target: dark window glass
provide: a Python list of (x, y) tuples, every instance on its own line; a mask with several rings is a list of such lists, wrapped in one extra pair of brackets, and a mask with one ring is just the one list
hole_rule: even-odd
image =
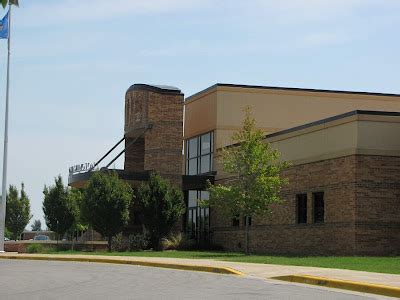
[(197, 201), (198, 203), (197, 199), (198, 201), (197, 191), (189, 191), (188, 198), (188, 206), (189, 208), (196, 207), (197, 207)]
[(198, 139), (197, 137), (189, 140), (188, 145), (188, 154), (189, 158), (194, 158), (198, 156)]
[(187, 219), (186, 230), (189, 238), (193, 239), (197, 239), (198, 242), (207, 242), (209, 238), (210, 220), (210, 211), (208, 207), (200, 206), (199, 200), (208, 200), (209, 196), (209, 191), (189, 190), (187, 196)]
[(209, 192), (207, 191), (202, 191), (200, 192), (201, 194), (200, 199), (203, 200), (209, 200)]
[(205, 218), (204, 223), (205, 221), (205, 227), (204, 229), (207, 233), (209, 230), (209, 221), (210, 223), (209, 214), (209, 209), (207, 206), (205, 209), (204, 207), (205, 214)]
[(239, 226), (240, 225), (240, 221), (239, 217), (233, 217), (232, 220), (232, 226)]
[(297, 198), (297, 223), (307, 223), (307, 194), (300, 194), (296, 196)]
[(208, 133), (201, 136), (201, 155), (207, 154), (211, 152), (211, 133)]
[(319, 192), (317, 193), (313, 193), (313, 199), (314, 223), (324, 223), (324, 194), (323, 192)]
[(201, 169), (200, 173), (204, 173), (212, 171), (210, 169), (210, 155), (203, 155), (205, 156), (201, 156), (201, 166), (200, 170)]
[(196, 175), (197, 173), (197, 159), (196, 158), (188, 160), (188, 167), (187, 174), (190, 175)]
[(186, 141), (186, 175), (196, 175), (206, 173), (212, 171), (213, 147), (213, 131), (187, 140)]
[[(249, 215), (248, 220), (248, 225), (251, 226), (252, 224), (252, 219)], [(243, 217), (243, 224), (245, 227), (246, 223), (246, 217)]]
[(213, 153), (214, 147), (214, 132), (210, 132), (211, 143), (210, 143), (211, 145), (210, 152)]

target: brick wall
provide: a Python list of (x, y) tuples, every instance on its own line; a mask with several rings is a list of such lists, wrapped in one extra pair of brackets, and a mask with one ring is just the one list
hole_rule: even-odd
[(153, 92), (149, 92), (148, 103), (148, 121), (153, 125), (152, 129), (146, 132), (145, 137), (145, 154), (144, 165), (146, 170), (156, 170), (165, 178), (169, 179), (171, 182), (180, 187), (182, 179), (182, 157), (183, 135), (183, 95), (176, 95), (160, 94)]
[[(271, 216), (259, 217), (253, 217), (249, 239), (250, 251), (262, 253), (307, 255), (350, 255), (367, 253), (372, 254), (385, 254), (389, 252), (384, 249), (396, 234), (400, 234), (392, 225), (385, 229), (386, 235), (382, 231), (377, 223), (373, 223), (373, 228), (359, 226), (361, 210), (366, 219), (365, 205), (360, 209), (360, 193), (369, 191), (372, 197), (367, 201), (380, 212), (375, 212), (375, 216), (385, 214), (386, 209), (382, 210), (385, 206), (396, 205), (394, 201), (398, 192), (394, 191), (395, 183), (384, 183), (383, 174), (393, 174), (393, 170), (386, 172), (378, 162), (382, 159), (370, 156), (369, 160), (375, 161), (378, 165), (373, 173), (359, 169), (360, 164), (372, 166), (371, 162), (365, 163), (366, 157), (349, 156), (339, 158), (301, 165), (293, 166), (284, 172), (283, 176), (289, 179), (289, 184), (282, 192), (283, 203), (274, 205)], [(211, 216), (211, 229), (213, 233), (212, 238), (214, 243), (224, 245), (227, 249), (240, 250), (244, 248), (244, 222), (240, 219), (240, 227), (232, 227), (231, 220), (212, 209)], [(313, 224), (312, 192), (324, 191), (325, 209), (325, 222), (321, 224)], [(296, 224), (296, 194), (307, 193), (307, 224)], [(363, 185), (364, 190), (360, 192), (360, 172), (372, 175), (379, 184), (386, 187), (380, 191), (372, 191), (377, 187), (366, 184)], [(376, 205), (379, 198), (386, 197), (385, 204)], [(399, 212), (388, 213), (390, 219), (395, 219)], [(382, 246), (376, 246), (375, 240), (379, 240)], [(381, 219), (389, 220), (388, 218), (381, 215)], [(383, 176), (376, 176), (376, 172)], [(371, 219), (371, 214), (367, 217)]]
[(370, 156), (357, 156), (356, 179), (357, 177), (356, 194), (357, 201), (356, 204), (356, 253), (363, 255), (372, 255), (376, 254), (389, 255), (400, 255), (400, 157)]
[[(253, 217), (249, 241), (250, 251), (254, 253), (288, 254), (299, 255), (378, 255), (399, 254), (400, 244), (400, 196), (400, 158), (394, 158), (374, 156), (349, 156), (329, 160), (294, 166), (282, 173), (289, 181), (289, 185), (283, 189), (282, 194), (283, 203), (274, 205), (271, 215), (263, 217)], [(214, 210), (211, 210), (211, 219), (212, 241), (231, 250), (243, 250), (244, 244), (244, 223), (241, 218), (239, 227), (233, 227), (231, 219)], [(325, 211), (325, 222), (321, 224), (313, 224), (312, 192), (324, 191)], [(307, 224), (296, 224), (296, 194), (307, 193), (308, 199)]]
[[(124, 169), (127, 171), (135, 171), (137, 172), (144, 171), (144, 140), (143, 138), (139, 138), (138, 140), (127, 148), (125, 154), (125, 164)], [(134, 138), (125, 137), (125, 147), (131, 143), (134, 139)]]
[(144, 133), (144, 137), (140, 139), (127, 149), (125, 156), (125, 169), (129, 171), (135, 171), (152, 170), (157, 171), (160, 175), (179, 187), (181, 186), (182, 176), (182, 171), (183, 109), (183, 95), (179, 93), (160, 93), (143, 88), (128, 90), (126, 97), (125, 104), (125, 131), (129, 136), (126, 137), (126, 145), (135, 138), (135, 134), (141, 133), (145, 127), (151, 124), (152, 128), (148, 130)]

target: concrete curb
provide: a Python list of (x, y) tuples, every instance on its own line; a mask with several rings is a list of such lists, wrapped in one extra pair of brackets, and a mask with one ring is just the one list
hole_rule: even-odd
[(375, 284), (360, 282), (334, 279), (323, 277), (319, 277), (307, 275), (289, 275), (285, 276), (270, 277), (274, 279), (292, 282), (321, 286), (326, 287), (342, 289), (355, 291), (364, 293), (368, 293), (400, 298), (400, 288), (396, 287)]
[(226, 267), (219, 267), (199, 265), (194, 265), (176, 264), (166, 263), (147, 261), (133, 260), (108, 258), (84, 257), (76, 257), (54, 256), (46, 256), (24, 255), (0, 255), (0, 259), (8, 259), (31, 260), (58, 261), (86, 262), (118, 264), (133, 265), (152, 267), (165, 268), (183, 270), (192, 271), (207, 272), (212, 273), (234, 275), (241, 276), (245, 275), (239, 271)]

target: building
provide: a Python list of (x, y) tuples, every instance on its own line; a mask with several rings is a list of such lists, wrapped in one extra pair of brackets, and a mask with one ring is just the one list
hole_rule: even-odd
[[(244, 233), (243, 220), (227, 218), (212, 208), (206, 208), (198, 206), (198, 199), (207, 199), (206, 181), (221, 183), (230, 180), (218, 164), (218, 153), (221, 148), (230, 144), (232, 134), (241, 127), (245, 106), (250, 105), (258, 126), (267, 134), (265, 140), (282, 153), (282, 159), (289, 161), (293, 164), (283, 175), (289, 179), (289, 185), (281, 192), (285, 203), (274, 206), (272, 215), (267, 218), (253, 217), (251, 226), (249, 244), (251, 252), (278, 254), (363, 255), (398, 255), (400, 251), (400, 183), (400, 95), (238, 85), (216, 84), (184, 100), (180, 89), (165, 86), (133, 85), (127, 92), (125, 102), (125, 133), (120, 142), (125, 141), (125, 169), (117, 171), (122, 178), (129, 181), (134, 186), (147, 178), (151, 169), (159, 172), (184, 191), (187, 209), (182, 228), (190, 237), (201, 242), (223, 245), (227, 250), (239, 250), (243, 249)], [(91, 172), (75, 172), (71, 172), (68, 183), (73, 186), (83, 186)]]

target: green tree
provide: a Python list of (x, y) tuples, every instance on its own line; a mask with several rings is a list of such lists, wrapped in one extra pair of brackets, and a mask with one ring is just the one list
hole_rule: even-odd
[(3, 8), (5, 8), (8, 4), (12, 4), (18, 6), (19, 6), (19, 0), (1, 0)]
[(118, 175), (114, 172), (107, 173), (96, 171), (89, 181), (83, 197), (81, 211), (83, 219), (95, 230), (105, 237), (107, 237), (108, 243), (108, 250), (111, 251), (112, 241), (112, 237), (123, 230), (129, 219), (129, 207), (134, 195), (131, 187), (126, 183), (118, 178)]
[(245, 250), (247, 255), (249, 252), (248, 242), (249, 220), (250, 217), (259, 215), (264, 216), (271, 212), (271, 204), (281, 202), (279, 194), (283, 185), (288, 181), (280, 176), (282, 170), (288, 166), (288, 162), (281, 162), (279, 151), (272, 149), (271, 145), (264, 140), (264, 135), (262, 131), (256, 128), (256, 124), (254, 119), (251, 115), (250, 108), (247, 107), (242, 129), (234, 134), (232, 137), (233, 146), (222, 149), (222, 160), (223, 170), (232, 176), (233, 180), (231, 184), (221, 185), (223, 184), (209, 185), (210, 199), (208, 204), (219, 209), (227, 214), (231, 217), (241, 216), (245, 218), (246, 233), (245, 238)]
[(6, 228), (11, 232), (11, 238), (15, 240), (19, 238), (21, 234), (29, 222), (32, 216), (30, 213), (30, 201), (24, 190), (24, 185), (22, 182), (21, 187), (20, 197), (16, 187), (12, 185), (9, 186), (9, 190), (6, 197), (7, 201), (6, 212)]
[(70, 229), (70, 232), (72, 236), (72, 238), (74, 238), (75, 234), (84, 231), (88, 229), (88, 225), (87, 224), (84, 220), (82, 216), (81, 210), (84, 194), (82, 190), (76, 188), (72, 188), (70, 191), (69, 195), (71, 203), (73, 206), (73, 211), (75, 218), (74, 223)]
[(43, 210), (46, 223), (48, 228), (53, 231), (57, 233), (58, 239), (63, 237), (66, 232), (71, 228), (75, 221), (74, 208), (74, 204), (71, 200), (69, 196), (69, 191), (68, 187), (64, 186), (60, 174), (55, 180), (55, 185), (49, 187), (45, 186), (43, 191), (44, 195), (43, 206)]
[(33, 224), (31, 226), (31, 230), (34, 231), (41, 231), (41, 221), (39, 220), (34, 220)]
[(183, 199), (183, 195), (181, 191), (174, 187), (166, 180), (156, 173), (152, 173), (148, 182), (141, 185), (138, 190), (138, 199), (143, 210), (145, 229), (149, 232), (151, 244), (154, 249), (160, 249), (160, 243), (161, 239), (169, 235), (179, 218), (185, 212), (185, 205)]

